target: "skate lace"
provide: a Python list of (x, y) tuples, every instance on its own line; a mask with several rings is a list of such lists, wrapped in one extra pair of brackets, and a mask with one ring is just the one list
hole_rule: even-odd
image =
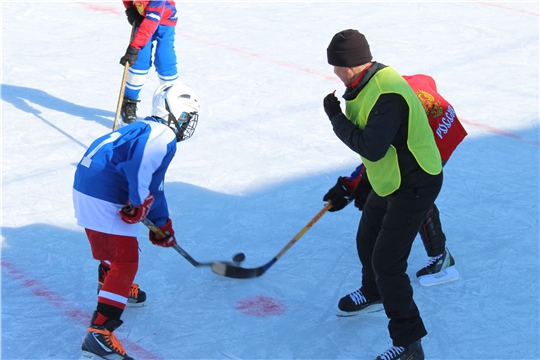
[(434, 257), (430, 257), (426, 266), (428, 268), (433, 265), (437, 263), (440, 259), (441, 260), (444, 255), (445, 254), (441, 254), (439, 255)]
[(355, 304), (356, 305), (358, 305), (362, 303), (366, 303), (367, 301), (367, 300), (360, 290), (357, 290), (350, 294), (349, 295)]
[(382, 360), (391, 360), (396, 358), (404, 352), (406, 350), (402, 347), (397, 346), (393, 346), (387, 350), (378, 357)]
[(119, 353), (123, 356), (127, 354), (126, 353), (123, 347), (113, 333), (105, 329), (103, 329), (89, 328), (88, 331), (98, 333), (104, 335), (106, 341), (108, 346), (115, 351)]
[(129, 298), (138, 299), (139, 289), (139, 285), (134, 283), (135, 284), (132, 284), (130, 291)]

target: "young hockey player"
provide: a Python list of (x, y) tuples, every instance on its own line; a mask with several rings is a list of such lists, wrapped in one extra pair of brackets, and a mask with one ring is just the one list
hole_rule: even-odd
[(87, 334), (82, 345), (83, 354), (81, 359), (131, 359), (113, 333), (122, 323), (121, 316), (128, 303), (142, 305), (146, 299), (146, 294), (133, 284), (138, 268), (139, 258), (137, 235), (139, 230), (139, 222), (148, 218), (165, 233), (166, 237), (160, 237), (150, 231), (149, 238), (153, 244), (164, 247), (170, 247), (177, 244), (164, 192), (164, 176), (176, 151), (177, 143), (192, 136), (198, 121), (199, 103), (192, 90), (186, 86), (180, 85), (164, 84), (154, 92), (151, 116), (132, 123), (97, 139), (89, 147), (76, 169), (73, 190), (73, 202), (78, 225), (84, 228), (90, 244), (93, 258), (100, 261), (99, 270), (97, 307), (93, 314)]
[[(136, 110), (140, 92), (145, 83), (147, 76), (153, 62), (161, 84), (174, 83), (178, 78), (176, 53), (174, 48), (175, 36), (175, 27), (177, 23), (177, 13), (175, 1), (123, 1), (128, 22), (136, 28), (134, 36), (125, 53), (120, 60), (120, 64), (125, 66), (129, 62), (129, 70), (127, 76), (121, 112), (123, 122), (128, 124), (137, 120)], [(155, 46), (154, 61), (151, 59)]]

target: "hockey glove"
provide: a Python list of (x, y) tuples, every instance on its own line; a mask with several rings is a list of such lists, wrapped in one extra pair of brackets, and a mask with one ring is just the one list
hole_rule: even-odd
[(123, 221), (129, 224), (134, 224), (141, 221), (145, 219), (152, 205), (154, 198), (152, 194), (149, 195), (140, 206), (133, 206), (128, 199), (127, 204), (120, 210), (120, 214)]
[(144, 16), (142, 16), (134, 6), (130, 6), (125, 12), (127, 17), (127, 19), (131, 26), (139, 27), (143, 20), (144, 20)]
[(127, 61), (129, 63), (128, 67), (129, 66), (133, 65), (136, 61), (138, 57), (139, 49), (135, 48), (131, 46), (128, 46), (128, 47), (125, 54), (120, 60), (120, 64), (124, 66), (125, 66)]
[(172, 221), (169, 217), (166, 224), (161, 227), (160, 228), (166, 236), (165, 237), (161, 237), (152, 231), (150, 230), (149, 234), (149, 238), (151, 242), (155, 245), (163, 247), (172, 247), (177, 243), (174, 235), (174, 231), (172, 227)]
[(354, 188), (349, 198), (350, 199), (355, 201), (355, 206), (362, 212), (368, 196), (372, 189), (371, 185), (367, 177), (366, 169), (364, 164), (360, 164), (351, 175), (348, 179), (347, 184), (349, 184), (350, 188)]
[(327, 211), (333, 212), (338, 211), (344, 208), (349, 203), (352, 198), (350, 198), (351, 192), (349, 189), (344, 177), (339, 177), (336, 184), (323, 196), (323, 201), (332, 201), (332, 207)]
[(364, 178), (362, 178), (359, 182), (351, 195), (351, 198), (354, 198), (354, 205), (361, 211), (363, 211), (364, 206), (366, 202), (367, 198), (370, 193), (372, 189), (372, 188), (368, 180)]
[(342, 111), (340, 106), (340, 102), (335, 95), (335, 90), (334, 92), (329, 94), (324, 98), (323, 102), (323, 106), (325, 111), (327, 115), (330, 120), (336, 115), (343, 112)]

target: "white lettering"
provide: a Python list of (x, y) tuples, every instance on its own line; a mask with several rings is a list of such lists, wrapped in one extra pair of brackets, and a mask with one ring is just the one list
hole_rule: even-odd
[(81, 165), (86, 167), (89, 168), (91, 164), (92, 160), (92, 157), (105, 145), (116, 140), (116, 139), (121, 136), (119, 132), (112, 132), (109, 138), (108, 138), (103, 141), (81, 160)]
[(445, 134), (447, 134), (449, 131), (455, 118), (455, 113), (453, 108), (449, 105), (444, 117), (443, 116), (436, 131), (436, 135), (442, 140)]
[(444, 117), (443, 117), (441, 121), (441, 123), (447, 126), (447, 127), (451, 127), (451, 121), (448, 119)]

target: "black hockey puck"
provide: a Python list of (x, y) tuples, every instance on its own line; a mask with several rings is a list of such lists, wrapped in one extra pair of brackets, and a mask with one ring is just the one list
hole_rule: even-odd
[(236, 253), (238, 254), (234, 255), (233, 260), (234, 262), (239, 263), (245, 260), (245, 254), (243, 253)]

